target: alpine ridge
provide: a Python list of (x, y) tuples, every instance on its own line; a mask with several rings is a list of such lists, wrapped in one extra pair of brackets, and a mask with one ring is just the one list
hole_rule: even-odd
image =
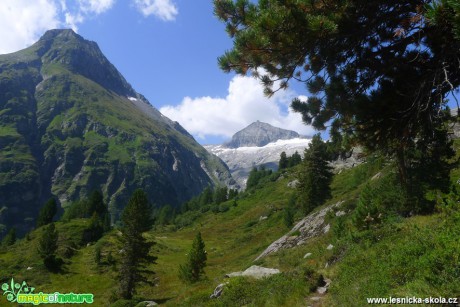
[(244, 188), (250, 171), (255, 167), (263, 166), (277, 171), (280, 154), (284, 151), (289, 157), (297, 151), (301, 156), (311, 140), (306, 138), (301, 137), (297, 132), (276, 127), (269, 124), (258, 121), (251, 124), (245, 128), (235, 133), (230, 141), (221, 145), (206, 145), (205, 148), (211, 153), (215, 154), (227, 164), (233, 177), (241, 188)]
[(65, 207), (96, 189), (101, 191), (115, 221), (132, 192), (137, 188), (143, 188), (152, 204), (159, 206), (167, 204), (177, 205), (199, 193), (206, 187), (234, 183), (226, 166), (221, 160), (210, 154), (200, 145), (177, 123), (164, 116), (133, 88), (103, 54), (96, 43), (86, 40), (71, 30), (50, 30), (44, 34), (40, 40), (30, 47), (17, 52), (0, 56), (0, 223), (24, 232), (33, 227), (40, 206), (50, 197), (57, 198), (61, 206)]
[(264, 122), (256, 121), (245, 128), (239, 131), (233, 135), (231, 140), (223, 145), (226, 147), (231, 148), (246, 147), (250, 147), (254, 146), (261, 147), (278, 140), (284, 140), (301, 137), (297, 132), (276, 127)]

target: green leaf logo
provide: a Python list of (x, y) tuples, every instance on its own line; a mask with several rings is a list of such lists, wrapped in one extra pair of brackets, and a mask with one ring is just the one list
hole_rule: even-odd
[(22, 284), (18, 283), (15, 283), (13, 278), (12, 277), (10, 284), (4, 283), (2, 284), (1, 289), (4, 291), (3, 296), (7, 295), (6, 296), (6, 299), (10, 302), (16, 302), (17, 298), (17, 296), (21, 293), (25, 293), (27, 294), (32, 293), (35, 288), (33, 287), (28, 286), (26, 282), (22, 282)]

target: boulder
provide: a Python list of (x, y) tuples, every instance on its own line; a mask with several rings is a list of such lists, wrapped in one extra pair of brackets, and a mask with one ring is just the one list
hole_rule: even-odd
[(282, 273), (277, 269), (269, 268), (267, 268), (254, 265), (242, 272), (235, 272), (227, 274), (224, 276), (226, 277), (247, 276), (259, 279), (270, 276), (271, 275), (278, 274)]
[[(339, 202), (312, 213), (305, 217), (299, 222), (285, 235), (275, 241), (262, 252), (255, 260), (259, 260), (267, 255), (278, 251), (278, 250), (290, 248), (301, 245), (307, 242), (310, 239), (324, 234), (331, 228), (325, 222), (325, 216), (329, 211), (340, 207), (344, 202), (340, 200)], [(297, 236), (291, 236), (290, 234), (296, 232), (301, 233)]]
[(223, 283), (219, 284), (215, 289), (214, 292), (210, 296), (211, 299), (220, 297), (223, 291), (224, 286), (229, 283)]
[(137, 306), (150, 307), (154, 306), (158, 306), (158, 304), (156, 302), (152, 301), (144, 301), (140, 302)]

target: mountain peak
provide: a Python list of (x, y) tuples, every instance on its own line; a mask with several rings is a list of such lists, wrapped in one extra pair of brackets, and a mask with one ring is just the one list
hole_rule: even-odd
[(18, 56), (30, 54), (30, 50), (39, 57), (43, 65), (53, 67), (53, 70), (66, 71), (83, 76), (92, 81), (97, 83), (103, 87), (123, 96), (136, 96), (136, 92), (108, 59), (104, 55), (96, 42), (87, 40), (70, 29), (55, 29), (47, 31), (34, 45), (26, 49), (29, 52), (19, 51), (14, 55)]
[(81, 40), (85, 40), (81, 36), (76, 33), (71, 29), (53, 29), (45, 32), (45, 34), (38, 40), (41, 41), (46, 40), (50, 40), (54, 39), (59, 36), (65, 38), (76, 38)]
[(299, 134), (297, 132), (276, 127), (258, 120), (257, 121), (250, 124), (250, 125), (234, 134), (231, 141), (224, 144), (224, 146), (231, 148), (246, 147), (254, 147), (252, 146), (261, 147), (266, 145), (269, 143), (274, 142), (281, 139), (283, 140), (295, 138), (299, 138)]

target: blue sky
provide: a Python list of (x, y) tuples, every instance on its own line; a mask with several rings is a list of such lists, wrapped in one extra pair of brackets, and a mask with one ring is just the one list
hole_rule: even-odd
[(311, 135), (314, 131), (301, 122), (300, 116), (289, 109), (290, 100), (304, 93), (300, 87), (281, 92), (269, 99), (263, 96), (262, 87), (256, 79), (223, 73), (217, 66), (217, 58), (233, 45), (225, 30), (225, 26), (213, 14), (212, 0), (3, 0), (0, 9), (0, 53), (8, 53), (25, 48), (37, 40), (46, 30), (54, 28), (72, 28), (85, 38), (97, 42), (104, 53), (138, 92), (144, 95), (160, 111), (186, 128), (202, 144), (219, 143), (230, 138), (235, 132), (258, 120), (270, 123), (276, 126), (297, 131), (304, 135)]

